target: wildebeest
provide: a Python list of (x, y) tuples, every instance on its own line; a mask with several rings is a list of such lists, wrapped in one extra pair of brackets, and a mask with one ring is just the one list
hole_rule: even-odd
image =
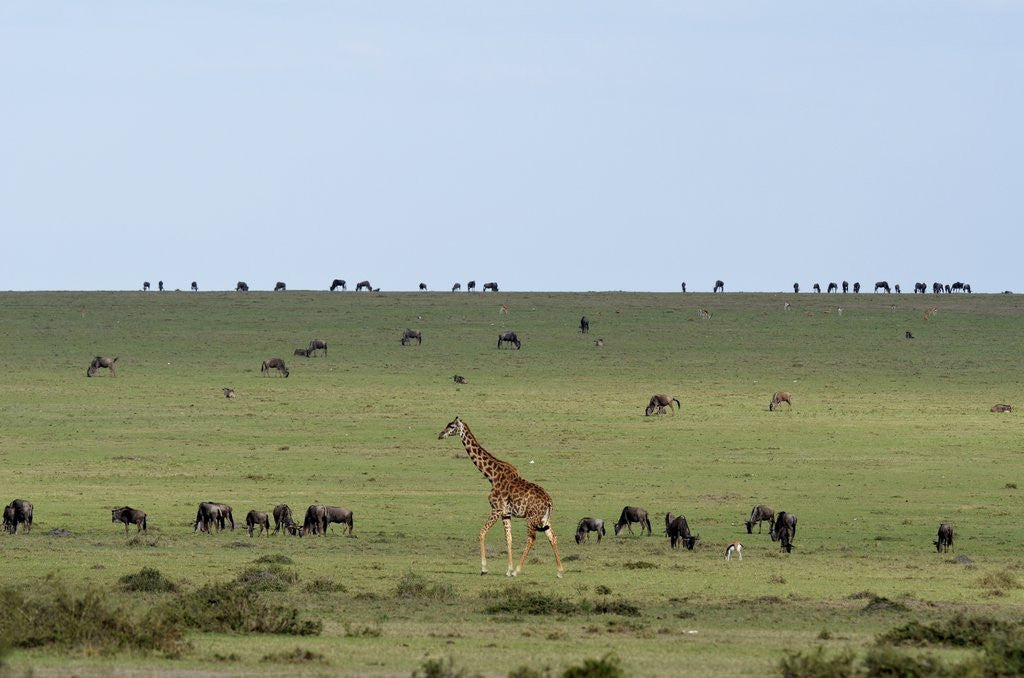
[(649, 537), (652, 534), (650, 521), (646, 510), (638, 507), (625, 506), (622, 511), (618, 520), (614, 527), (614, 532), (617, 537), (624, 527), (629, 530), (630, 534), (634, 534), (631, 525), (633, 523), (639, 523), (641, 527), (641, 535), (642, 537), (645, 526)]
[(681, 285), (681, 291), (684, 293), (688, 292), (687, 291), (685, 282), (682, 282)]
[(854, 293), (859, 293), (861, 286), (859, 282), (855, 282), (853, 287)]
[(289, 371), (286, 366), (284, 361), (280, 358), (270, 358), (262, 362), (260, 370), (262, 374), (268, 373), (272, 370), (275, 369), (286, 378), (289, 376)]
[(93, 377), (99, 368), (107, 368), (110, 372), (111, 376), (116, 376), (114, 365), (118, 359), (118, 357), (111, 358), (96, 356), (91, 362), (87, 370), (87, 377)]
[(249, 287), (247, 283), (243, 281), (238, 281), (236, 287), (235, 291), (247, 292), (249, 291)]
[(720, 291), (724, 293), (724, 282), (721, 280), (716, 280), (715, 285), (713, 291), (714, 292), (716, 293)]
[(483, 285), (483, 291), (487, 291), (490, 290), (494, 292), (498, 292), (499, 290), (498, 284), (495, 282), (488, 282)]
[(589, 333), (589, 321), (587, 317), (583, 316), (580, 321), (580, 329), (581, 333)]
[(879, 281), (875, 283), (874, 292), (878, 292), (879, 289), (883, 289), (886, 293), (890, 293), (891, 291), (890, 287), (887, 281)]
[(427, 286), (425, 283), (421, 282), (420, 284), (419, 282), (419, 290), (422, 291), (427, 291)]
[(147, 517), (146, 512), (126, 506), (112, 509), (112, 523), (121, 521), (123, 523), (126, 531), (126, 536), (128, 533), (129, 525), (134, 523), (137, 527), (137, 533), (143, 531), (147, 531)]
[(323, 506), (324, 511), (323, 526), (325, 534), (330, 524), (334, 523), (338, 523), (342, 525), (342, 535), (347, 531), (349, 536), (353, 536), (353, 512), (346, 508), (331, 506)]
[(372, 291), (372, 287), (369, 281), (365, 280), (357, 283), (356, 290), (357, 292), (364, 289), (368, 291)]
[(664, 394), (654, 394), (651, 398), (648, 405), (645, 410), (645, 416), (649, 416), (657, 411), (658, 414), (664, 414), (666, 406), (675, 415), (675, 410), (672, 405), (674, 402), (678, 409), (681, 409), (681, 404), (678, 398)]
[(312, 355), (312, 351), (307, 348), (295, 348), (293, 354), (294, 356), (309, 357)]
[(406, 329), (403, 334), (400, 340), (401, 345), (405, 346), (415, 339), (419, 346), (422, 342), (422, 336), (420, 331), (411, 329)]
[(844, 280), (842, 283), (842, 291), (844, 294), (848, 293), (849, 289), (849, 285), (848, 281)]
[(961, 281), (955, 281), (951, 286), (951, 291), (954, 293), (958, 292), (962, 292), (964, 286)]
[(26, 533), (31, 531), (33, 521), (34, 507), (30, 501), (19, 499), (15, 499), (3, 509), (3, 526), (10, 534), (17, 534), (17, 527), (19, 523), (23, 525)]
[(758, 525), (760, 534), (762, 531), (762, 521), (769, 521), (770, 532), (774, 529), (775, 517), (775, 513), (772, 508), (764, 505), (757, 505), (752, 510), (749, 518), (745, 523), (748, 534), (752, 534), (752, 528), (755, 523)]
[(453, 378), (454, 383), (459, 384), (467, 384), (468, 382), (463, 376), (459, 375), (454, 375)]
[(158, 291), (164, 291), (164, 284), (162, 280), (159, 280), (158, 283)]
[(270, 529), (268, 513), (254, 510), (250, 510), (246, 516), (246, 529), (247, 533), (250, 537), (254, 536), (255, 527), (259, 526), (259, 534), (264, 534), (269, 537)]
[(963, 291), (969, 294), (972, 293), (971, 287), (969, 284), (965, 283), (963, 287)]
[(952, 525), (946, 522), (944, 522), (939, 525), (937, 536), (937, 540), (932, 542), (936, 548), (937, 552), (948, 552), (949, 549), (953, 547), (954, 532)]
[(589, 533), (594, 531), (597, 535), (597, 540), (598, 544), (606, 533), (603, 519), (592, 518), (587, 516), (579, 521), (575, 537), (576, 543), (581, 544), (585, 541), (589, 541)]
[(770, 411), (774, 411), (780, 407), (781, 403), (786, 402), (791, 410), (792, 406), (790, 392), (780, 391), (774, 393), (770, 402), (769, 409)]
[(149, 291), (151, 286), (150, 282), (146, 281), (144, 281), (143, 286), (143, 290), (145, 291)]
[(286, 291), (286, 285), (283, 281), (278, 281), (274, 287), (274, 291)]
[(467, 282), (467, 291), (470, 292), (474, 291), (476, 287), (476, 280), (472, 280)]
[(300, 534), (303, 535), (317, 535), (323, 533), (326, 537), (326, 509), (325, 505), (313, 504), (308, 507), (304, 518), (304, 522)]
[(951, 285), (947, 284), (944, 287), (944, 291), (946, 294), (950, 294), (952, 290), (951, 289)]
[(914, 292), (915, 294), (919, 293), (924, 294), (926, 293), (927, 287), (924, 282), (915, 282)]
[(893, 286), (893, 288), (895, 293), (897, 294), (901, 294), (901, 288), (899, 284), (898, 283)]
[(793, 546), (791, 542), (795, 537), (797, 522), (797, 517), (793, 514), (782, 511), (776, 515), (774, 526), (770, 534), (772, 541), (780, 541), (782, 549), (788, 553), (792, 551)]
[(816, 283), (814, 283), (812, 287), (815, 293), (821, 293), (821, 291), (820, 284)]
[(326, 342), (322, 340), (315, 339), (310, 341), (307, 350), (310, 355), (315, 355), (317, 351), (322, 350), (325, 357), (326, 356), (328, 347)]
[(827, 289), (827, 293), (833, 293), (838, 291), (838, 287), (837, 283), (831, 281), (828, 285)]
[(1012, 406), (1007, 404), (997, 404), (991, 407), (990, 410), (991, 412), (1002, 413), (1008, 413), (1012, 412)]
[(222, 389), (225, 396), (225, 397), (230, 399), (235, 397), (235, 392), (232, 388), (226, 387)]
[(201, 532), (212, 533), (211, 527), (215, 526), (219, 529), (223, 529), (223, 522), (222, 511), (219, 504), (207, 502), (201, 502), (198, 507), (194, 527), (194, 532)]
[(910, 340), (914, 339), (913, 333), (909, 330), (905, 332), (905, 339)]
[(198, 285), (196, 281), (192, 281), (191, 284), (191, 290), (194, 291), (198, 291)]
[(452, 292), (455, 292), (461, 290), (461, 283), (457, 282), (455, 283), (454, 283), (451, 289)]
[(666, 513), (665, 519), (666, 529), (666, 534), (669, 535), (671, 548), (676, 548), (681, 541), (688, 550), (693, 550), (699, 535), (695, 536), (691, 534), (687, 520), (683, 515), (673, 518), (672, 513)]
[(288, 534), (296, 535), (298, 529), (293, 519), (293, 515), (290, 507), (286, 504), (277, 504), (272, 511), (275, 523), (274, 533), (277, 534), (283, 526)]
[(235, 529), (235, 523), (233, 517), (233, 510), (231, 506), (224, 503), (214, 503), (213, 505), (217, 507), (220, 511), (219, 523), (220, 529), (226, 529), (228, 522), (232, 531)]
[(510, 344), (515, 346), (517, 350), (521, 348), (521, 343), (515, 331), (509, 331), (499, 335), (497, 345), (499, 349), (502, 347), (502, 343)]
[(793, 289), (794, 293), (799, 293), (799, 283), (794, 283), (793, 285)]
[(334, 291), (339, 287), (343, 290), (347, 290), (346, 281), (341, 279), (334, 279), (330, 287), (330, 291)]
[(937, 282), (933, 282), (932, 289), (933, 294), (939, 294), (943, 291), (943, 287), (941, 283)]

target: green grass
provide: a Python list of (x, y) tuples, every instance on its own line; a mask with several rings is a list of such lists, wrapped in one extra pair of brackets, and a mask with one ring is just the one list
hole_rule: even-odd
[[(376, 293), (0, 293), (0, 344), (6, 367), (0, 398), (0, 499), (26, 498), (35, 504), (35, 527), (29, 535), (0, 536), (6, 583), (35, 588), (54, 578), (70, 587), (93, 586), (141, 614), (175, 596), (238, 580), (247, 571), (276, 584), (258, 595), (323, 624), (320, 636), (191, 632), (188, 651), (174, 659), (134, 652), (100, 656), (46, 646), (11, 650), (4, 662), (15, 670), (104, 676), (113, 665), (167, 672), (194, 669), (214, 674), (410, 675), (429, 659), (449, 659), (472, 675), (503, 676), (523, 666), (560, 673), (616, 650), (625, 675), (760, 675), (775, 672), (785, 650), (867, 653), (876, 635), (913, 621), (967, 615), (1017, 620), (1024, 612), (1020, 557), (1024, 528), (1018, 518), (1024, 472), (1019, 415), (989, 413), (994, 403), (1024, 404), (1024, 303), (1017, 295), (547, 294)], [(566, 576), (557, 580), (550, 547), (541, 537), (518, 581), (507, 581), (501, 525), (489, 533), (490, 576), (480, 577), (477, 534), (487, 516), (489, 487), (456, 440), (437, 440), (437, 433), (459, 414), (486, 448), (550, 492)], [(248, 538), (243, 531), (195, 535), (190, 528), (200, 501), (229, 502), (239, 523), (247, 511), (289, 502), (298, 521), (314, 501), (354, 510), (355, 536)], [(589, 514), (613, 523), (626, 503), (649, 509), (656, 536), (573, 543), (576, 521)], [(787, 557), (764, 535), (746, 535), (742, 524), (756, 502), (799, 515), (795, 552)], [(693, 552), (671, 550), (661, 532), (668, 512), (684, 514), (701, 540)], [(157, 569), (180, 593), (122, 593), (119, 580), (144, 568)], [(109, 509), (123, 504), (147, 511), (149, 532), (138, 536), (111, 522)], [(643, 417), (643, 409), (653, 392), (677, 395), (684, 406), (676, 416)], [(942, 519), (956, 525), (956, 554), (936, 554), (931, 542)], [(119, 356), (116, 375), (84, 376), (94, 355)], [(260, 376), (259, 362), (275, 355), (288, 361), (292, 377)], [(329, 342), (327, 358), (292, 358), (313, 337)], [(508, 328), (519, 332), (523, 350), (496, 350), (497, 335)], [(793, 411), (767, 412), (773, 390), (793, 393)], [(744, 542), (744, 561), (724, 562), (724, 546), (736, 537)], [(398, 344), (407, 326), (424, 332), (422, 346)], [(513, 547), (518, 561), (526, 527), (513, 521)], [(589, 336), (576, 329), (584, 313), (592, 322)]]

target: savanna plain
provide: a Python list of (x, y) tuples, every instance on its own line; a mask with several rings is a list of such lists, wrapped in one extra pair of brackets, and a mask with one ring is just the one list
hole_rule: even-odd
[[(990, 413), (993, 403), (1024, 405), (1024, 309), (1019, 295), (515, 293), (184, 292), (0, 293), (0, 347), (5, 367), (0, 396), (0, 500), (28, 499), (36, 506), (32, 532), (0, 535), (3, 606), (0, 661), (11, 675), (414, 675), (553, 676), (601, 660), (629, 676), (779, 675), (786, 656), (865, 658), (890, 629), (972, 618), (1013, 625), (1024, 618), (1022, 567), (1024, 467), (1020, 415)], [(477, 535), (488, 515), (488, 486), (457, 439), (438, 440), (438, 433), (459, 415), (487, 450), (548, 491), (566, 576), (558, 580), (550, 545), (541, 535), (519, 578), (505, 578), (504, 536), (500, 523), (487, 536), (490, 575), (480, 576)], [(201, 501), (230, 503), (237, 523), (251, 510), (289, 503), (299, 521), (310, 503), (344, 506), (354, 511), (354, 535), (248, 537), (242, 528), (197, 535), (192, 524)], [(799, 521), (792, 554), (743, 524), (755, 504), (795, 513)], [(951, 666), (981, 652), (978, 646), (938, 644), (891, 650)], [(665, 513), (683, 514), (700, 538), (694, 551), (672, 550), (664, 533)], [(655, 534), (613, 534), (610, 528), (626, 504), (649, 510)], [(601, 542), (574, 543), (577, 521), (585, 516), (604, 518), (610, 529)], [(124, 504), (148, 512), (147, 533), (110, 522), (110, 509)], [(679, 413), (644, 417), (644, 407), (655, 392), (679, 397)], [(954, 550), (938, 554), (932, 543), (942, 520), (955, 527)], [(291, 377), (261, 375), (260, 361), (277, 355), (287, 360)], [(117, 356), (116, 374), (85, 375), (96, 355)], [(327, 356), (305, 358), (291, 355), (314, 338), (328, 342)], [(768, 400), (777, 389), (792, 392), (792, 407), (769, 413)], [(495, 348), (500, 331), (516, 330), (522, 349)], [(512, 540), (517, 561), (525, 542), (525, 524), (515, 519)], [(727, 543), (742, 540), (743, 561), (723, 559)], [(400, 345), (406, 327), (422, 331), (423, 344)]]

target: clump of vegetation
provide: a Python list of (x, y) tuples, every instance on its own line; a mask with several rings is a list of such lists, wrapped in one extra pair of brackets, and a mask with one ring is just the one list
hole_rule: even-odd
[(254, 560), (252, 563), (259, 564), (294, 565), (293, 559), (283, 554), (269, 554), (260, 557)]
[(488, 606), (485, 611), (489, 614), (551, 615), (570, 615), (580, 613), (577, 605), (568, 599), (552, 594), (542, 594), (513, 585), (505, 587), (496, 597), (497, 601)]
[(608, 595), (612, 593), (612, 589), (605, 585), (597, 585), (595, 588), (595, 592), (599, 595)]
[(139, 592), (160, 593), (177, 591), (178, 587), (158, 570), (151, 568), (142, 568), (139, 572), (123, 575), (119, 580), (119, 588), (126, 592)]
[(982, 647), (985, 642), (996, 635), (1007, 635), (1015, 631), (1023, 630), (1020, 623), (1011, 623), (985, 617), (967, 617), (957, 615), (949, 619), (929, 624), (923, 624), (917, 621), (912, 621), (906, 624), (892, 629), (878, 636), (877, 643), (883, 644), (943, 645), (957, 647)]
[(831, 657), (826, 655), (823, 647), (819, 646), (812, 652), (786, 652), (780, 661), (779, 668), (780, 673), (783, 678), (851, 678), (855, 675), (854, 666), (854, 656), (852, 652), (847, 651)]
[(527, 666), (523, 666), (509, 672), (508, 678), (551, 678), (552, 675), (550, 669), (546, 667), (543, 669), (537, 669)]
[(625, 678), (627, 674), (623, 669), (618, 658), (613, 654), (609, 654), (599, 659), (586, 659), (581, 665), (568, 668), (562, 675), (562, 678)]
[(203, 631), (230, 633), (269, 633), (293, 635), (320, 635), (323, 622), (300, 619), (299, 610), (295, 608), (266, 604), (255, 591), (244, 588), (232, 583), (206, 585), (194, 592), (179, 595), (165, 610), (168, 615), (188, 628)]
[(639, 606), (624, 600), (601, 600), (591, 603), (587, 603), (581, 604), (581, 610), (593, 612), (599, 614), (612, 614), (630, 617), (637, 617), (641, 615)]
[(976, 583), (978, 587), (985, 588), (995, 591), (1003, 591), (1020, 588), (1020, 584), (1015, 575), (1008, 571), (1004, 570), (999, 572), (990, 572), (983, 575), (978, 578)]
[(470, 674), (465, 668), (455, 668), (453, 658), (449, 657), (445, 660), (441, 659), (429, 659), (423, 663), (420, 669), (416, 670), (412, 673), (412, 678), (480, 678), (480, 674)]
[(343, 592), (347, 592), (347, 587), (343, 584), (327, 578), (317, 578), (307, 583), (303, 588), (306, 592), (313, 593), (320, 593)]
[(869, 677), (873, 677), (942, 678), (962, 675), (936, 657), (924, 654), (914, 655), (900, 652), (890, 647), (880, 647), (869, 650), (863, 660), (862, 674)]
[(904, 612), (908, 611), (907, 606), (903, 604), (885, 597), (874, 595), (861, 611), (864, 613), (893, 612)]
[(395, 597), (401, 599), (415, 599), (439, 601), (448, 601), (458, 598), (454, 588), (450, 583), (445, 582), (437, 583), (429, 581), (424, 577), (412, 572), (407, 572), (398, 583), (395, 590)]
[(329, 663), (323, 654), (299, 648), (296, 648), (290, 652), (272, 653), (265, 655), (260, 662), (269, 663), (310, 664), (327, 664)]
[(250, 591), (277, 592), (286, 591), (298, 581), (299, 577), (296, 573), (277, 564), (271, 564), (262, 566), (255, 566), (247, 568), (235, 579), (238, 585)]
[(344, 637), (380, 637), (383, 633), (383, 628), (379, 625), (366, 626), (362, 625), (355, 625), (346, 622), (344, 626), (345, 630)]
[(653, 563), (648, 561), (630, 561), (623, 564), (626, 569), (653, 569), (658, 567), (657, 563)]

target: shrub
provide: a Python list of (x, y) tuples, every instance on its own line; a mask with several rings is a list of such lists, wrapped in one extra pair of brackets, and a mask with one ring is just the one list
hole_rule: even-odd
[(545, 667), (544, 669), (540, 670), (527, 666), (523, 666), (509, 672), (508, 678), (551, 678), (551, 673), (549, 668)]
[(236, 581), (239, 586), (252, 591), (268, 591), (279, 592), (287, 590), (298, 581), (299, 577), (296, 573), (277, 564), (270, 564), (262, 566), (253, 566), (246, 569), (237, 577)]
[(261, 660), (262, 662), (269, 663), (311, 664), (309, 663), (327, 664), (328, 662), (323, 654), (299, 648), (296, 648), (290, 652), (273, 653), (265, 655)]
[(781, 660), (779, 666), (780, 674), (785, 678), (851, 678), (855, 675), (854, 670), (854, 655), (848, 651), (833, 657), (826, 657), (823, 647), (819, 646), (812, 652), (787, 652)]
[(412, 572), (407, 572), (396, 585), (395, 597), (401, 599), (419, 599), (441, 601), (454, 600), (457, 596), (454, 587), (448, 582), (436, 583), (431, 582), (424, 577)]
[(908, 610), (906, 606), (900, 603), (881, 596), (874, 595), (865, 606), (862, 610), (863, 613), (890, 612), (904, 612)]
[(613, 654), (609, 654), (599, 659), (585, 659), (582, 665), (568, 668), (562, 675), (562, 678), (625, 678), (627, 674), (621, 667), (618, 658)]
[(983, 617), (966, 618), (961, 615), (957, 615), (949, 619), (931, 624), (923, 624), (917, 621), (913, 621), (880, 634), (877, 639), (877, 643), (932, 645), (945, 645), (957, 647), (982, 647), (989, 638), (996, 634), (1005, 636), (1014, 630), (1019, 629), (1020, 625)]
[(630, 561), (623, 564), (626, 569), (654, 569), (658, 567), (658, 565), (654, 563), (647, 561)]
[(347, 588), (345, 585), (326, 578), (317, 578), (307, 583), (303, 588), (306, 592), (313, 593), (346, 592)]
[(953, 671), (938, 658), (926, 655), (915, 656), (900, 652), (890, 647), (871, 648), (863, 661), (863, 672), (869, 678), (941, 678), (946, 676), (961, 675)]
[(518, 586), (508, 586), (497, 596), (498, 601), (488, 606), (485, 611), (490, 614), (500, 614), (547, 615), (560, 614), (567, 615), (579, 613), (579, 609), (576, 604), (564, 598), (550, 594), (541, 594), (526, 590)]
[(299, 609), (266, 604), (256, 592), (230, 583), (207, 585), (194, 592), (179, 595), (173, 603), (166, 608), (166, 613), (189, 628), (204, 631), (234, 633), (273, 633), (295, 635), (319, 635), (322, 630), (322, 622), (299, 619)]
[(456, 678), (479, 678), (479, 674), (469, 674), (465, 668), (455, 668), (453, 658), (448, 657), (447, 660), (437, 659), (429, 659), (423, 663), (420, 670), (416, 670), (412, 673), (413, 678)]
[(256, 564), (266, 564), (289, 565), (293, 565), (294, 563), (293, 559), (283, 554), (269, 554), (260, 557), (252, 561)]
[(139, 572), (122, 576), (118, 581), (121, 590), (127, 592), (148, 592), (152, 593), (175, 592), (178, 587), (171, 581), (164, 577), (160, 571), (152, 568), (142, 568)]

